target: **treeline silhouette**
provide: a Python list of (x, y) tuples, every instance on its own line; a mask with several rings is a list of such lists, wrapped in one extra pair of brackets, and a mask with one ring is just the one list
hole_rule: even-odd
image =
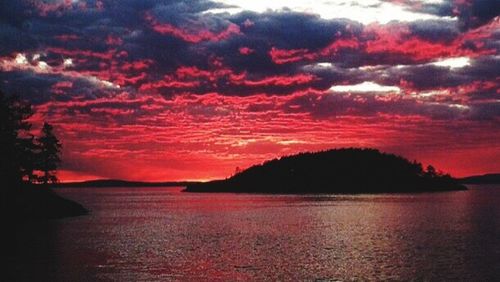
[(34, 113), (30, 104), (13, 95), (9, 96), (0, 91), (0, 175), (2, 202), (2, 215), (8, 212), (11, 217), (32, 218), (38, 217), (42, 218), (81, 214), (86, 212), (84, 208), (73, 202), (59, 197), (49, 189), (49, 184), (57, 182), (56, 171), (61, 161), (60, 154), (62, 145), (53, 132), (53, 127), (45, 122), (38, 137), (31, 133), (32, 125), (28, 120)]
[(61, 144), (53, 132), (53, 128), (49, 123), (44, 123), (39, 137), (35, 137), (31, 132), (32, 125), (27, 120), (34, 114), (30, 105), (15, 96), (7, 96), (0, 92), (0, 153), (2, 157), (0, 161), (0, 176), (2, 180), (8, 184), (7, 189), (17, 189), (27, 184), (42, 183), (46, 185), (58, 181), (55, 172), (61, 160), (60, 157)]
[(188, 185), (184, 191), (191, 192), (233, 192), (256, 193), (387, 193), (464, 190), (465, 186), (460, 184), (448, 174), (444, 174), (429, 165), (425, 170), (418, 161), (410, 161), (402, 157), (393, 154), (383, 153), (376, 149), (364, 148), (343, 148), (317, 152), (307, 152), (268, 161), (260, 165), (255, 165), (234, 175), (228, 179)]

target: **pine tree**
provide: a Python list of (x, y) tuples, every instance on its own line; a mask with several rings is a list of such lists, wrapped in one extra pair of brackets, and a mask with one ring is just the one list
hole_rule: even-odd
[(56, 170), (61, 161), (60, 155), (62, 146), (58, 139), (53, 132), (53, 128), (49, 123), (44, 123), (43, 127), (41, 131), (41, 136), (37, 138), (37, 143), (39, 148), (38, 157), (38, 168), (43, 174), (39, 177), (39, 181), (45, 185), (49, 183), (53, 183), (57, 182), (57, 178), (55, 174), (55, 170)]
[(33, 174), (32, 157), (33, 159), (33, 137), (29, 132), (31, 128), (31, 124), (27, 120), (33, 113), (30, 105), (22, 101), (16, 96), (8, 96), (0, 91), (0, 177), (2, 182), (6, 184), (6, 189), (11, 190), (20, 187), (23, 182), (23, 178)]

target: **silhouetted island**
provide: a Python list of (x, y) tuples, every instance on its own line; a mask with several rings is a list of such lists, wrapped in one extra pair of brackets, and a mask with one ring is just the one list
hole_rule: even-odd
[(260, 165), (256, 165), (238, 173), (228, 179), (188, 185), (184, 191), (189, 192), (217, 192), (293, 194), (316, 193), (340, 193), (344, 194), (363, 193), (406, 193), (438, 191), (466, 190), (466, 188), (449, 175), (438, 172), (430, 165), (425, 171), (421, 164), (415, 161), (411, 162), (403, 157), (392, 154), (383, 153), (375, 149), (345, 148), (311, 153), (307, 152), (268, 161)]
[(500, 184), (500, 173), (495, 173), (497, 174), (491, 174), (477, 175), (466, 177), (459, 179), (460, 182), (466, 184)]

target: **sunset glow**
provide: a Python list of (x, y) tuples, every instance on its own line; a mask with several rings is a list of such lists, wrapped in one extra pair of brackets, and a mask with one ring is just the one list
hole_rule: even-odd
[(37, 131), (45, 120), (52, 124), (63, 145), (63, 162), (59, 176), (63, 182), (101, 178), (155, 181), (180, 180), (204, 180), (231, 176), (237, 167), (244, 168), (268, 159), (304, 151), (313, 151), (339, 147), (372, 147), (428, 163), (455, 176), (500, 172), (500, 54), (498, 1), (380, 1), (252, 1), (228, 0), (200, 1), (100, 0), (76, 1), (54, 0), (48, 1), (6, 0), (0, 7), (0, 90), (17, 95), (32, 102), (36, 113), (31, 119)]

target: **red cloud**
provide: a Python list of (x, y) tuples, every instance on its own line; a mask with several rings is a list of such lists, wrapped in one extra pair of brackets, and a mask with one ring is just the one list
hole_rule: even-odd
[(204, 78), (208, 79), (213, 80), (218, 73), (217, 72), (213, 72), (202, 70), (194, 66), (181, 66), (175, 72), (177, 77), (181, 79), (192, 78)]
[(148, 69), (150, 65), (151, 65), (154, 63), (153, 61), (148, 59), (143, 59), (145, 60), (139, 60), (131, 62), (124, 62), (121, 67), (121, 70), (126, 71), (130, 71), (132, 70), (139, 71)]
[(52, 93), (57, 94), (62, 94), (66, 93), (68, 89), (73, 87), (73, 82), (69, 81), (60, 81), (52, 85), (51, 89)]
[(318, 78), (311, 74), (276, 75), (254, 79), (249, 79), (247, 72), (239, 73), (234, 73), (231, 69), (224, 67), (216, 67), (214, 71), (203, 70), (193, 66), (181, 66), (173, 74), (164, 76), (163, 80), (142, 84), (139, 90), (144, 91), (149, 91), (162, 88), (183, 89), (186, 91), (195, 90), (202, 85), (208, 85), (209, 89), (213, 88), (215, 89), (221, 86), (230, 86), (263, 87), (289, 87), (309, 84)]
[(49, 52), (70, 57), (81, 57), (86, 58), (91, 57), (103, 60), (111, 60), (116, 54), (116, 50), (114, 49), (109, 50), (105, 52), (96, 52), (88, 50), (68, 49), (61, 48), (55, 47), (50, 47), (45, 50)]
[(198, 43), (204, 41), (219, 41), (224, 40), (234, 35), (241, 34), (239, 26), (232, 23), (229, 23), (225, 30), (217, 33), (211, 31), (207, 29), (197, 29), (196, 32), (191, 32), (186, 30), (167, 23), (161, 23), (150, 14), (152, 13), (146, 13), (145, 19), (150, 25), (152, 29), (161, 34), (167, 34), (181, 39), (187, 42), (194, 43)]
[(274, 63), (279, 64), (291, 63), (306, 60), (310, 61), (317, 59), (334, 55), (338, 52), (343, 49), (357, 49), (360, 47), (360, 43), (355, 39), (337, 39), (327, 46), (316, 52), (313, 52), (307, 49), (293, 49), (289, 50), (279, 49), (274, 47), (273, 46), (269, 52), (270, 57)]
[(468, 31), (460, 35), (451, 42), (434, 42), (423, 39), (413, 35), (406, 24), (393, 24), (385, 25), (373, 24), (366, 26), (359, 38), (341, 39), (335, 40), (327, 46), (317, 51), (313, 51), (306, 49), (280, 49), (272, 47), (269, 54), (273, 62), (277, 64), (281, 64), (292, 63), (302, 61), (310, 61), (324, 58), (329, 59), (340, 51), (346, 49), (351, 49), (371, 55), (378, 54), (401, 55), (417, 62), (421, 62), (433, 60), (444, 57), (463, 56), (475, 57), (483, 55), (495, 54), (496, 50), (492, 47), (486, 48), (484, 41), (492, 36), (500, 27), (500, 17), (497, 17), (488, 24)]
[(357, 49), (360, 47), (360, 43), (355, 39), (340, 39), (333, 42), (326, 47), (322, 49), (319, 53), (321, 56), (327, 56), (336, 54), (339, 50), (344, 49)]
[(238, 50), (241, 55), (249, 55), (254, 52), (256, 51), (252, 49), (247, 47), (240, 47)]
[(278, 64), (282, 64), (295, 62), (300, 61), (304, 59), (312, 59), (312, 56), (307, 49), (290, 49), (292, 50), (279, 49), (274, 47), (273, 46), (269, 52), (269, 54), (274, 63)]
[[(406, 95), (369, 95), (343, 94), (314, 90), (319, 83), (325, 90), (329, 83), (346, 84), (368, 77), (381, 84), (386, 80), (384, 68), (395, 69), (391, 66), (384, 66), (371, 72), (365, 69), (343, 69), (348, 74), (353, 73), (353, 78), (340, 77), (332, 83), (322, 72), (315, 75), (299, 72), (307, 68), (288, 64), (303, 62), (338, 62), (341, 71), (345, 52), (377, 64), (379, 58), (386, 55), (414, 62), (432, 61), (442, 57), (463, 56), (474, 57), (494, 53), (494, 37), (499, 27), (499, 18), (479, 28), (468, 30), (446, 43), (428, 40), (411, 33), (406, 24), (371, 25), (349, 38), (335, 38), (320, 49), (311, 42), (311, 47), (270, 48), (268, 55), (277, 66), (265, 69), (251, 68), (243, 56), (258, 53), (254, 34), (264, 46), (273, 46), (273, 40), (266, 31), (256, 31), (264, 25), (248, 20), (241, 24), (242, 31), (249, 31), (248, 38), (238, 41), (243, 35), (239, 26), (228, 22), (223, 28), (212, 28), (195, 21), (186, 26), (164, 23), (146, 13), (146, 29), (142, 26), (120, 28), (137, 30), (140, 35), (133, 38), (101, 37), (94, 51), (76, 34), (47, 35), (49, 40), (43, 41), (41, 33), (35, 36), (47, 49), (29, 53), (18, 52), (0, 59), (5, 74), (1, 77), (15, 86), (15, 73), (22, 73), (21, 82), (28, 77), (36, 77), (38, 83), (19, 90), (37, 89), (35, 100), (44, 100), (35, 106), (37, 112), (32, 118), (36, 131), (45, 120), (54, 124), (64, 145), (63, 181), (100, 177), (139, 180), (175, 180), (216, 178), (229, 176), (237, 165), (242, 168), (268, 159), (302, 151), (347, 146), (376, 147), (434, 164), (454, 174), (481, 173), (498, 170), (500, 131), (498, 127), (498, 82), (478, 60), (471, 59), (469, 66), (449, 71), (449, 78), (445, 73), (442, 84), (424, 91), (402, 78), (398, 85)], [(162, 56), (172, 55), (150, 39), (158, 36), (155, 32), (175, 37), (185, 41), (181, 46), (190, 56), (161, 60)], [(59, 13), (77, 6), (67, 5), (41, 7), (41, 13)], [(37, 62), (47, 62), (46, 70), (38, 68)], [(73, 63), (63, 64), (63, 58), (71, 58)], [(118, 34), (111, 28), (103, 34)], [(156, 95), (169, 91), (177, 95)], [(259, 66), (258, 55), (252, 67)], [(211, 43), (193, 46), (186, 43)], [(236, 39), (230, 42), (216, 43), (227, 39)], [(39, 89), (47, 84), (47, 93)], [(112, 22), (117, 25), (122, 22), (121, 18)], [(66, 41), (69, 48), (59, 47)], [(166, 61), (175, 63), (171, 65), (161, 65)], [(103, 9), (102, 1), (95, 4)], [(473, 107), (482, 104), (492, 107)], [(228, 65), (242, 63), (233, 68)], [(484, 72), (491, 76), (481, 77)], [(496, 60), (488, 57), (486, 62)]]
[(123, 40), (120, 38), (116, 36), (108, 35), (106, 39), (106, 44), (111, 45), (121, 45), (123, 44)]
[[(245, 97), (223, 96), (216, 93), (203, 95), (180, 95), (170, 99), (149, 95), (132, 98), (125, 94), (89, 101), (50, 102), (36, 107), (38, 124), (45, 120), (54, 124), (65, 146), (63, 172), (60, 176), (63, 181), (86, 179), (90, 176), (136, 180), (166, 180), (207, 179), (229, 176), (236, 166), (243, 168), (268, 159), (307, 150), (315, 150), (346, 146), (372, 146), (434, 164), (439, 168), (460, 176), (467, 173), (492, 171), (496, 168), (494, 162), (480, 160), (498, 158), (500, 151), (498, 143), (499, 133), (489, 124), (470, 121), (434, 121), (424, 116), (381, 113), (369, 116), (345, 114), (331, 118), (317, 118), (305, 112), (283, 112), (284, 106), (294, 101), (310, 100), (311, 105), (320, 104), (322, 100), (332, 97), (330, 93), (298, 92), (287, 96), (256, 95)], [(448, 147), (444, 156), (437, 155), (444, 145)], [(457, 128), (469, 128), (458, 132)], [(437, 141), (429, 143), (429, 137)]]
[(315, 79), (315, 76), (310, 74), (295, 74), (297, 75), (283, 76), (274, 76), (266, 77), (262, 79), (258, 80), (240, 80), (233, 82), (237, 85), (254, 86), (291, 86), (298, 85), (307, 84), (311, 82)]
[[(365, 42), (364, 47), (365, 52), (369, 54), (380, 53), (386, 53), (403, 55), (418, 61), (427, 61), (443, 57), (460, 56), (465, 56), (474, 57), (487, 54), (493, 54), (497, 51), (493, 49), (485, 49), (482, 40), (489, 37), (499, 26), (499, 18), (488, 25), (480, 27), (462, 34), (450, 43), (444, 42), (433, 42), (424, 40), (412, 34), (406, 25), (394, 25), (384, 26), (375, 24), (365, 27), (365, 36), (372, 37)], [(475, 47), (470, 49), (471, 44)]]
[[(475, 140), (493, 140), (494, 136), (485, 137), (483, 129), (476, 129), (474, 123), (464, 123), (478, 136), (470, 136), (465, 133), (457, 140), (454, 128), (421, 117), (392, 115), (371, 117), (340, 117), (330, 120), (318, 120), (303, 114), (283, 114), (277, 109), (293, 97), (272, 97), (261, 95), (246, 97), (226, 97), (214, 94), (199, 96), (180, 96), (173, 100), (136, 101), (141, 105), (157, 104), (153, 114), (144, 113), (138, 117), (139, 112), (129, 110), (97, 109), (87, 114), (100, 113), (114, 118), (134, 114), (138, 120), (132, 125), (120, 125), (100, 124), (82, 116), (74, 116), (88, 125), (69, 128), (69, 123), (64, 122), (63, 142), (73, 150), (71, 158), (73, 162), (78, 162), (81, 175), (97, 175), (135, 180), (177, 180), (225, 177), (231, 174), (236, 166), (244, 168), (267, 159), (307, 150), (317, 150), (340, 146), (373, 146), (435, 164), (440, 168), (459, 175), (478, 170), (488, 171), (495, 168), (479, 162), (480, 158), (473, 159), (474, 165), (463, 161), (466, 156), (477, 153), (484, 157), (486, 152), (499, 152), (498, 144), (485, 150), (467, 145)], [(436, 148), (426, 140), (431, 136), (444, 144), (452, 141), (453, 147), (446, 151), (446, 158), (434, 155)], [(265, 111), (246, 111), (245, 107), (254, 104), (268, 105)], [(409, 151), (409, 144), (419, 147), (418, 151)], [(455, 159), (454, 166), (442, 159)], [(71, 137), (71, 132), (77, 133), (78, 138)]]
[(81, 38), (77, 35), (73, 34), (63, 34), (55, 36), (54, 37), (54, 38), (60, 41), (66, 42), (69, 41), (78, 40)]
[(171, 79), (167, 77), (166, 80), (163, 80), (151, 83), (145, 83), (140, 86), (139, 90), (142, 91), (147, 91), (154, 90), (160, 88), (185, 88), (189, 89), (192, 88), (199, 86), (199, 82), (194, 81), (190, 82), (175, 81), (171, 81)]

